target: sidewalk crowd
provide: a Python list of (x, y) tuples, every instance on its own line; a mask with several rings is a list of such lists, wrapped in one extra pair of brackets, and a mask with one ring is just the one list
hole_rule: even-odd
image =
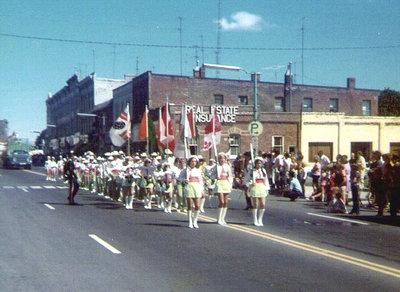
[[(143, 153), (130, 156), (121, 151), (110, 152), (97, 157), (90, 151), (79, 157), (70, 153), (68, 158), (59, 157), (58, 161), (53, 157), (49, 157), (46, 163), (47, 180), (55, 181), (57, 178), (70, 183), (69, 203), (74, 204), (74, 196), (80, 187), (110, 199), (123, 202), (126, 209), (133, 209), (133, 199), (142, 202), (145, 209), (151, 209), (155, 205), (166, 213), (172, 213), (172, 206), (178, 212), (188, 213), (189, 228), (198, 228), (197, 220), (199, 213), (203, 213), (206, 200), (211, 208), (218, 207), (218, 224), (225, 225), (229, 196), (233, 187), (244, 192), (248, 209), (252, 211), (255, 226), (262, 226), (267, 194), (272, 193), (286, 197), (293, 201), (300, 197), (312, 201), (318, 201), (325, 204), (327, 212), (356, 214), (360, 213), (360, 192), (365, 184), (365, 178), (378, 206), (378, 215), (383, 216), (384, 211), (389, 206), (390, 214), (395, 217), (400, 205), (400, 160), (398, 156), (385, 154), (382, 162), (380, 152), (374, 151), (367, 170), (367, 164), (361, 152), (353, 153), (350, 159), (345, 155), (338, 155), (334, 164), (321, 150), (314, 158), (314, 165), (309, 173), (307, 170), (301, 154), (296, 155), (287, 153), (281, 154), (277, 151), (268, 153), (261, 153), (252, 160), (251, 153), (247, 152), (239, 155), (232, 162), (225, 153), (219, 153), (216, 160), (211, 158), (208, 163), (200, 156), (192, 156), (188, 159), (176, 158), (168, 148), (163, 156), (158, 153)], [(307, 194), (305, 185), (307, 177), (312, 178), (312, 193)], [(348, 212), (350, 194), (353, 208)]]

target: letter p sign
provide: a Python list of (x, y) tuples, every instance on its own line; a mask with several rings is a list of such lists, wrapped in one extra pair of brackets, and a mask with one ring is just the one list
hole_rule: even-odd
[(262, 124), (258, 121), (253, 121), (249, 124), (248, 129), (249, 131), (252, 136), (258, 136), (262, 133), (263, 129), (263, 128)]

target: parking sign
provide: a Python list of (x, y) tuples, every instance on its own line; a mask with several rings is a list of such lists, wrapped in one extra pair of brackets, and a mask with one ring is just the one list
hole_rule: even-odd
[(248, 129), (251, 135), (254, 136), (258, 136), (262, 133), (263, 129), (261, 122), (257, 121), (252, 121), (249, 125)]

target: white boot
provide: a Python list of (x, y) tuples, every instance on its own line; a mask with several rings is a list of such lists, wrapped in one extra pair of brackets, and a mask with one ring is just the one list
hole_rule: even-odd
[(128, 201), (129, 209), (132, 210), (133, 208), (133, 196), (128, 196)]
[(223, 209), (225, 208), (218, 208), (218, 224), (222, 225), (224, 224), (222, 220)]
[(205, 201), (205, 197), (204, 197), (200, 199), (200, 211), (201, 213), (205, 213), (204, 208)]
[(129, 199), (127, 195), (124, 200), (124, 204), (126, 209), (129, 209)]
[(194, 226), (193, 225), (192, 216), (192, 212), (193, 211), (189, 210), (188, 210), (187, 214), (188, 212), (189, 227), (189, 228), (193, 228)]
[(168, 204), (168, 212), (171, 213), (172, 213), (172, 201), (169, 201)]
[(199, 210), (196, 210), (193, 212), (194, 214), (193, 224), (194, 228), (199, 228), (198, 223)]
[(266, 209), (259, 209), (258, 212), (258, 220), (259, 226), (263, 226), (263, 217), (265, 210)]
[(257, 214), (257, 209), (252, 209), (251, 208), (254, 221), (254, 225), (256, 226), (260, 226), (259, 225)]
[(221, 218), (224, 226), (225, 225), (228, 223), (225, 221), (225, 219), (227, 213), (227, 209), (229, 208), (222, 208), (223, 210)]

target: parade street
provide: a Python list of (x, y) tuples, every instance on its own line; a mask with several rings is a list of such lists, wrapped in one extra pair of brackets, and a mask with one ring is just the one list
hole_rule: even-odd
[(143, 209), (143, 203), (134, 201), (134, 210), (126, 210), (120, 202), (116, 202), (80, 189), (76, 197), (77, 206), (69, 206), (67, 200), (68, 186), (61, 182), (45, 181), (45, 169), (35, 167), (30, 170), (0, 170), (0, 291), (400, 291), (400, 225), (398, 220), (391, 220), (387, 214), (382, 218), (375, 217), (376, 211), (362, 208), (360, 216), (329, 214), (325, 212), (323, 203), (301, 199), (291, 202), (286, 198), (273, 195), (268, 195), (263, 227), (254, 227), (251, 212), (244, 210), (245, 200), (241, 191), (233, 190), (226, 219), (228, 224), (224, 226), (216, 224), (217, 213), (216, 200), (212, 201), (214, 208), (210, 208), (207, 199), (205, 213), (199, 216), (199, 229), (188, 229), (186, 213), (166, 214), (155, 206), (150, 210)]

